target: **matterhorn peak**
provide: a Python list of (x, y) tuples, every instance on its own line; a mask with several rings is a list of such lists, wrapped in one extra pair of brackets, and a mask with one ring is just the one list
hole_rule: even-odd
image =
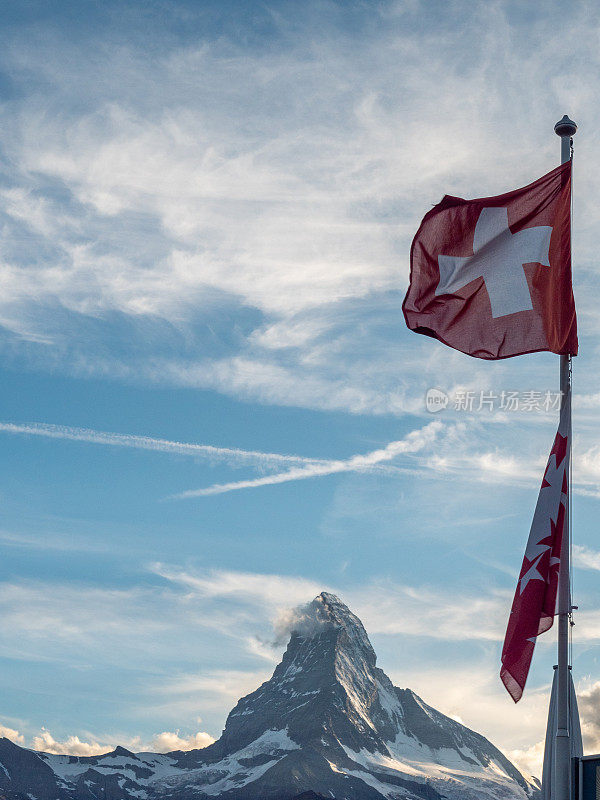
[(349, 800), (531, 800), (540, 793), (488, 740), (428, 705), (409, 689), (398, 689), (376, 664), (376, 657), (362, 623), (336, 595), (323, 591), (310, 602), (286, 614), (279, 631), (289, 637), (288, 647), (270, 679), (238, 702), (229, 715), (221, 738), (207, 748), (186, 752), (133, 754), (121, 747), (106, 755), (87, 757), (34, 753), (0, 738), (0, 796), (10, 800), (93, 800), (101, 795), (120, 800), (261, 800), (266, 797), (290, 800), (319, 796)]
[(352, 656), (359, 660), (366, 660), (370, 666), (375, 666), (376, 656), (362, 622), (336, 595), (323, 591), (309, 603), (293, 610), (289, 629), (292, 635), (291, 646), (294, 635), (303, 642), (314, 639), (332, 638), (326, 635), (328, 631), (335, 630), (335, 643), (338, 650), (342, 648), (353, 650)]

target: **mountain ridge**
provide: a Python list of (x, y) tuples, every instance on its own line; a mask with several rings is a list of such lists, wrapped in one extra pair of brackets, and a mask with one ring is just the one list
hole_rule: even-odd
[(486, 738), (429, 706), (410, 689), (398, 689), (376, 664), (376, 656), (362, 623), (335, 595), (323, 592), (296, 613), (286, 651), (271, 678), (247, 696), (241, 698), (228, 715), (222, 737), (204, 749), (166, 753), (132, 753), (121, 747), (101, 756), (81, 757), (36, 753), (11, 743), (13, 750), (0, 742), (0, 796), (9, 800), (131, 800), (189, 800), (298, 800), (305, 793), (341, 800), (521, 800), (538, 798), (538, 785), (528, 779)]

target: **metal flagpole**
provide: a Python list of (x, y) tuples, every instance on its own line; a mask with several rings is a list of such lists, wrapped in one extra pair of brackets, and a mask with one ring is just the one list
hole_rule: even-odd
[[(569, 502), (567, 502), (564, 526), (559, 577), (558, 600), (558, 651), (556, 751), (553, 800), (572, 800), (572, 778), (569, 701), (570, 697), (569, 663), (569, 628), (571, 609), (570, 569)], [(555, 126), (555, 133), (561, 137), (561, 164), (570, 161), (572, 138), (577, 129), (576, 124), (565, 115)], [(561, 408), (568, 401), (571, 388), (571, 355), (560, 355), (560, 374)]]

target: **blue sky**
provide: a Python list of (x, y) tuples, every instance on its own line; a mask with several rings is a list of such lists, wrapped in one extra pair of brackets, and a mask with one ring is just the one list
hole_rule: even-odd
[(557, 412), (445, 411), (433, 417), (424, 408), (425, 391), (555, 391), (558, 358), (542, 353), (498, 363), (481, 363), (405, 330), (400, 307), (407, 283), (409, 245), (422, 215), (445, 194), (485, 196), (522, 186), (556, 166), (560, 148), (552, 126), (566, 112), (576, 120), (574, 260), (581, 352), (575, 363), (575, 588), (581, 611), (575, 631), (575, 664), (589, 749), (600, 746), (600, 609), (596, 523), (600, 493), (599, 374), (596, 254), (598, 146), (598, 12), (591, 3), (579, 3), (566, 22), (562, 4), (413, 2), (4, 3), (0, 46), (2, 139), (0, 143), (0, 430), (2, 477), (0, 492), (0, 724), (12, 738), (33, 747), (87, 754), (121, 744), (162, 749), (203, 745), (219, 734), (230, 706), (268, 676), (284, 647), (290, 609), (326, 588), (337, 592), (365, 622), (383, 667), (396, 682), (487, 735), (526, 768), (537, 770), (553, 658), (554, 634), (540, 641), (525, 699), (515, 708), (497, 678), (504, 628), (544, 465), (556, 428)]

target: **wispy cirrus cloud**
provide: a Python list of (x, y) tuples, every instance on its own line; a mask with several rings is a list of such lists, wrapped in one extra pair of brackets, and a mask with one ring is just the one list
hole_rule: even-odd
[(575, 544), (572, 547), (574, 565), (580, 569), (600, 571), (600, 552), (586, 546)]
[[(445, 475), (459, 474), (465, 479), (511, 485), (534, 485), (539, 483), (547, 456), (538, 450), (524, 456), (513, 447), (489, 449), (482, 439), (483, 429), (479, 420), (472, 417), (470, 426), (457, 420), (456, 416), (447, 421), (436, 419), (408, 433), (404, 439), (394, 441), (372, 451), (342, 459), (328, 459), (170, 440), (142, 435), (100, 431), (92, 429), (46, 423), (30, 423), (0, 422), (0, 434), (28, 436), (179, 455), (228, 464), (235, 467), (247, 466), (269, 474), (183, 491), (172, 495), (170, 499), (185, 499), (215, 495), (245, 489), (251, 489), (338, 474), (383, 471), (390, 475), (400, 472), (423, 472)], [(589, 437), (585, 437), (587, 448), (583, 449), (576, 438), (574, 492), (583, 495), (597, 497), (600, 491), (600, 475), (597, 456), (599, 445), (589, 446)], [(7, 543), (27, 544), (22, 536), (0, 533)], [(410, 462), (399, 467), (398, 460), (409, 455)], [(514, 437), (523, 423), (517, 420), (518, 429), (506, 432)], [(285, 471), (276, 471), (283, 466), (289, 466)]]
[(323, 460), (306, 458), (298, 456), (246, 450), (201, 444), (172, 441), (145, 436), (97, 431), (89, 429), (43, 423), (22, 424), (7, 422), (0, 422), (0, 431), (9, 434), (43, 437), (117, 447), (140, 449), (163, 453), (169, 453), (237, 464), (251, 464), (261, 466), (271, 466), (285, 464), (315, 464), (324, 463)]
[[(410, 241), (423, 212), (445, 192), (486, 195), (512, 186), (546, 170), (556, 155), (548, 112), (568, 99), (574, 116), (589, 110), (595, 84), (584, 77), (598, 58), (590, 33), (588, 3), (579, 4), (567, 29), (561, 26), (561, 46), (579, 54), (581, 73), (556, 61), (555, 9), (526, 22), (538, 44), (521, 53), (517, 32), (525, 22), (511, 20), (506, 7), (458, 3), (429, 23), (425, 34), (419, 24), (420, 2), (400, 10), (391, 2), (378, 4), (360, 38), (348, 42), (342, 8), (309, 3), (293, 12), (257, 10), (271, 36), (269, 48), (239, 41), (236, 26), (218, 37), (175, 42), (161, 27), (153, 29), (152, 57), (136, 38), (125, 45), (119, 35), (71, 41), (57, 25), (40, 40), (37, 31), (23, 30), (2, 49), (2, 60), (17, 89), (6, 101), (3, 145), (12, 166), (9, 185), (0, 193), (4, 216), (0, 312), (8, 351), (45, 368), (197, 386), (260, 402), (373, 414), (422, 411), (422, 391), (443, 373), (449, 382), (472, 379), (477, 366), (447, 352), (431, 360), (432, 346), (404, 332), (400, 304), (407, 278)], [(507, 106), (528, 119), (532, 136), (507, 141), (503, 126)], [(584, 173), (577, 184), (592, 220), (599, 215), (592, 183)], [(115, 348), (115, 315), (131, 327)], [(454, 146), (469, 119), (470, 148)], [(517, 61), (528, 78), (525, 90), (510, 68)], [(575, 241), (585, 254), (594, 238), (586, 234)], [(174, 348), (163, 353), (166, 326)], [(482, 92), (487, 98), (485, 119), (479, 112)], [(408, 151), (397, 130), (417, 145)], [(203, 74), (202, 84), (190, 83), (191, 74)], [(575, 73), (578, 92), (566, 87)], [(459, 54), (474, 53), (469, 66)]]
[(100, 541), (84, 541), (78, 540), (73, 536), (45, 532), (41, 535), (4, 530), (0, 530), (0, 546), (37, 550), (63, 551), (72, 553), (78, 551), (95, 553), (106, 552), (108, 548), (107, 544)]
[(216, 705), (221, 708), (228, 703), (233, 706), (243, 696), (253, 691), (270, 676), (273, 667), (260, 670), (249, 671), (220, 669), (209, 672), (199, 673), (177, 674), (163, 681), (156, 689), (159, 701), (163, 695), (168, 697), (166, 703), (180, 705), (189, 704), (191, 698), (196, 697), (198, 702), (206, 708)]
[(439, 421), (433, 421), (420, 430), (411, 432), (405, 439), (389, 443), (385, 447), (363, 455), (355, 455), (348, 459), (317, 463), (264, 477), (224, 484), (216, 484), (207, 488), (190, 490), (174, 495), (174, 499), (182, 499), (220, 494), (235, 490), (265, 486), (347, 472), (364, 472), (390, 462), (402, 454), (416, 453), (432, 443), (443, 426)]
[(201, 597), (210, 598), (233, 598), (242, 603), (256, 604), (264, 608), (277, 608), (283, 605), (297, 605), (316, 596), (324, 587), (312, 579), (296, 576), (222, 570), (206, 570), (194, 571), (167, 564), (156, 563), (151, 566), (152, 571), (174, 584), (182, 587)]
[[(369, 631), (374, 634), (430, 637), (436, 639), (499, 641), (504, 637), (505, 617), (509, 609), (512, 590), (484, 592), (479, 595), (464, 593), (450, 599), (443, 588), (436, 589), (422, 585), (408, 585), (389, 580), (372, 580), (366, 585), (346, 589), (343, 599), (360, 617)], [(339, 591), (299, 577), (237, 572), (224, 570), (192, 571), (157, 563), (152, 569), (170, 582), (180, 585), (200, 598), (222, 598), (253, 606), (275, 619), (292, 605), (301, 605), (324, 589)]]

